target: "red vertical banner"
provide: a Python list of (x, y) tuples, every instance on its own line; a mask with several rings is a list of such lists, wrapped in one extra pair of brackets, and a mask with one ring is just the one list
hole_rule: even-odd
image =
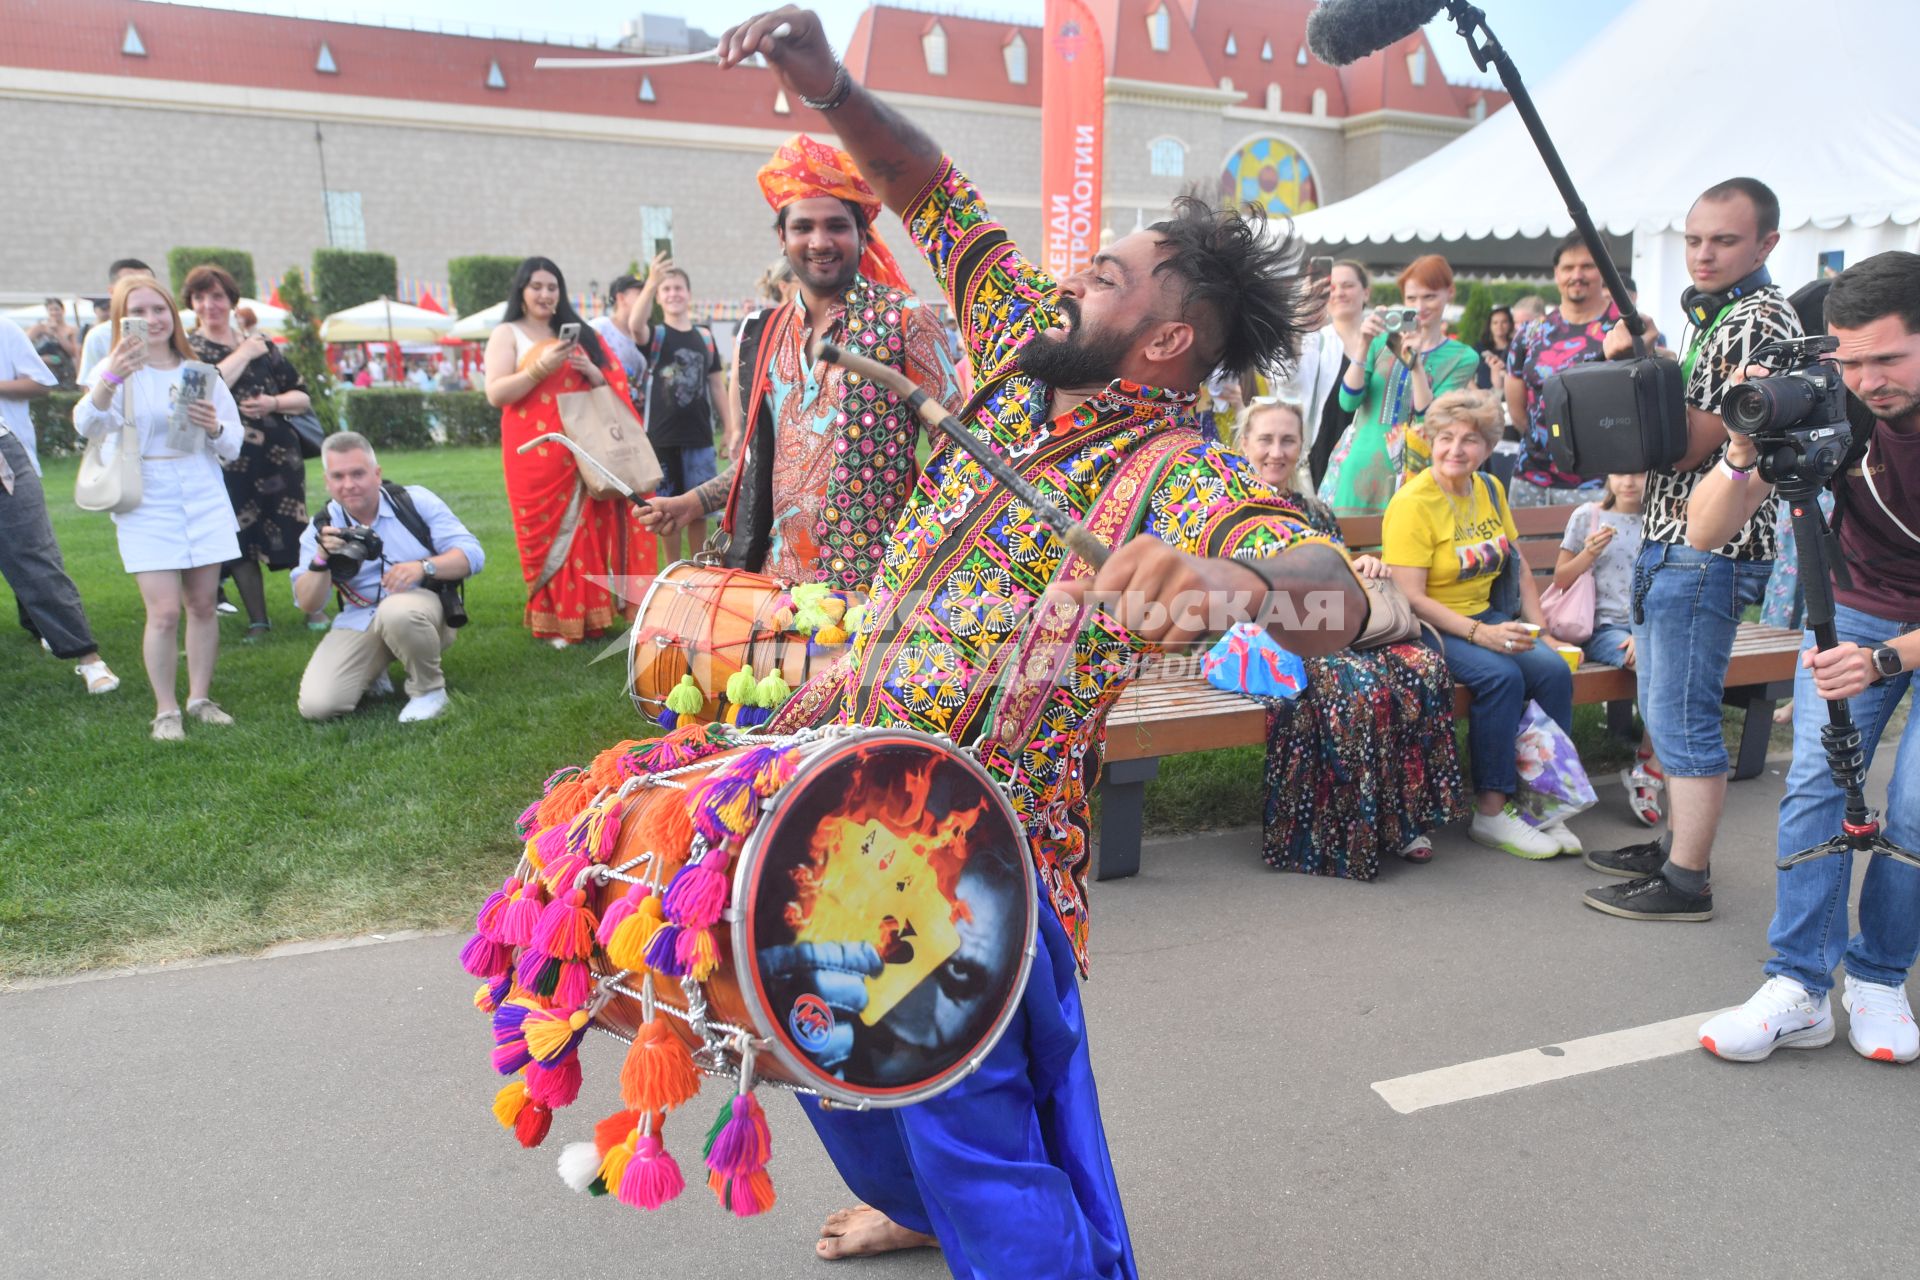
[(1054, 279), (1060, 280), (1087, 265), (1097, 250), (1102, 213), (1105, 54), (1099, 29), (1083, 0), (1046, 0), (1042, 96), (1042, 171), (1041, 200), (1045, 231), (1044, 267)]

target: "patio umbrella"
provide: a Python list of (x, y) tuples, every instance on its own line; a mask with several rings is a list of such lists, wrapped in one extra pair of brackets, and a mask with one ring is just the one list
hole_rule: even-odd
[(452, 318), (440, 313), (381, 298), (337, 313), (326, 318), (321, 325), (320, 336), (325, 343), (388, 342), (434, 342), (452, 327)]
[(504, 300), (489, 307), (460, 318), (448, 331), (451, 338), (471, 341), (484, 341), (503, 320), (506, 304)]

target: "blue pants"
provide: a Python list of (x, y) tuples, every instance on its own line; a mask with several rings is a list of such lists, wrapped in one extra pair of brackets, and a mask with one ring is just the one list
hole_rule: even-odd
[[(1510, 655), (1493, 651), (1451, 635), (1442, 637), (1443, 652), (1453, 679), (1473, 693), (1468, 715), (1472, 781), (1476, 791), (1492, 791), (1511, 796), (1517, 788), (1516, 739), (1528, 700), (1533, 701), (1568, 733), (1572, 733), (1572, 674), (1565, 661), (1542, 641), (1536, 641), (1533, 647)], [(1512, 620), (1508, 615), (1491, 609), (1474, 616), (1481, 623), (1496, 624)]]
[(1721, 777), (1731, 767), (1722, 729), (1722, 703), (1726, 673), (1742, 610), (1762, 597), (1772, 568), (1772, 561), (1738, 561), (1685, 546), (1648, 542), (1642, 548), (1635, 565), (1634, 629), (1640, 710), (1655, 752), (1669, 777)]
[[(1768, 932), (1775, 954), (1765, 967), (1767, 975), (1789, 975), (1817, 996), (1833, 986), (1833, 970), (1843, 959), (1848, 973), (1866, 982), (1902, 986), (1920, 948), (1920, 870), (1885, 858), (1874, 857), (1866, 873), (1858, 905), (1859, 931), (1849, 939), (1848, 908), (1853, 855), (1849, 852), (1804, 863), (1776, 874), (1776, 911)], [(1779, 852), (1783, 857), (1840, 835), (1845, 795), (1831, 779), (1819, 731), (1829, 723), (1827, 703), (1816, 694), (1810, 671), (1797, 671), (1794, 708), (1795, 745), (1779, 819)], [(1911, 707), (1898, 747), (1883, 819), (1884, 837), (1909, 851), (1920, 850), (1920, 718)], [(1914, 673), (1905, 671), (1877, 687), (1871, 686), (1848, 702), (1870, 765), (1895, 708), (1913, 685)], [(1839, 605), (1835, 609), (1838, 639), (1872, 648), (1915, 628)]]
[(951, 1273), (959, 1280), (1138, 1280), (1136, 1268), (1098, 1106), (1071, 946), (1042, 896), (1037, 956), (1020, 1006), (1004, 1035), (978, 1070), (932, 1101), (903, 1108), (871, 1111), (823, 1110), (809, 1097), (800, 1102), (851, 1192), (902, 1226), (938, 1237)]

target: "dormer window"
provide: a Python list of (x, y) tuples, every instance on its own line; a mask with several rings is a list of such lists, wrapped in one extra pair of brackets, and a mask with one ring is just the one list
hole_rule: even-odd
[(649, 76), (643, 76), (638, 89), (637, 98), (640, 103), (653, 103), (657, 101), (657, 96)]
[(1272, 62), (1274, 59), (1273, 47), (1270, 40), (1264, 40), (1262, 46), (1260, 57), (1263, 62)]
[(1233, 34), (1230, 31), (1227, 35), (1224, 47), (1224, 52), (1225, 56), (1232, 57), (1237, 56), (1237, 42)]
[(777, 91), (773, 107), (774, 113), (778, 115), (791, 115), (791, 105), (783, 89)]
[(1024, 85), (1028, 83), (1028, 46), (1023, 36), (1015, 31), (1003, 46), (1003, 57), (1008, 80), (1011, 84)]
[(1151, 49), (1156, 52), (1168, 52), (1170, 47), (1171, 17), (1164, 1), (1148, 15), (1147, 24)]
[(318, 73), (329, 74), (338, 74), (338, 67), (327, 43), (323, 41), (316, 60), (315, 69)]
[(504, 90), (507, 86), (503, 73), (497, 60), (491, 60), (485, 82), (485, 86), (490, 89)]
[(937, 20), (929, 25), (922, 37), (923, 54), (927, 71), (929, 75), (944, 76), (948, 75), (948, 58), (947, 37), (941, 24)]
[(1298, 48), (1295, 60), (1296, 65), (1300, 67), (1306, 67), (1309, 62), (1308, 50), (1304, 44)]
[(1426, 50), (1424, 46), (1407, 55), (1407, 68), (1410, 81), (1416, 88), (1426, 85), (1428, 60)]
[(123, 55), (129, 56), (146, 57), (147, 53), (142, 40), (134, 25), (130, 22), (126, 28), (121, 49)]

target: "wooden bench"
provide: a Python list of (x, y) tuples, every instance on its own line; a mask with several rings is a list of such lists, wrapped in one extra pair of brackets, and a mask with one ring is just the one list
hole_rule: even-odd
[[(1110, 710), (1100, 788), (1101, 816), (1097, 838), (1096, 878), (1103, 880), (1135, 875), (1139, 868), (1145, 784), (1157, 775), (1160, 758), (1220, 748), (1266, 744), (1266, 710), (1241, 696), (1216, 689), (1198, 677), (1135, 681)], [(1776, 705), (1791, 697), (1802, 632), (1742, 623), (1725, 679), (1724, 703), (1742, 711), (1742, 731), (1732, 775), (1737, 781), (1755, 777), (1763, 770)], [(1574, 677), (1575, 705), (1607, 704), (1609, 730), (1624, 738), (1634, 734), (1635, 676), (1624, 668), (1584, 663)], [(1542, 589), (1550, 580), (1572, 505), (1514, 510), (1524, 558)], [(1342, 519), (1342, 531), (1350, 550), (1371, 552), (1380, 546), (1380, 516)], [(1455, 687), (1455, 715), (1464, 715), (1471, 699), (1468, 689)]]

